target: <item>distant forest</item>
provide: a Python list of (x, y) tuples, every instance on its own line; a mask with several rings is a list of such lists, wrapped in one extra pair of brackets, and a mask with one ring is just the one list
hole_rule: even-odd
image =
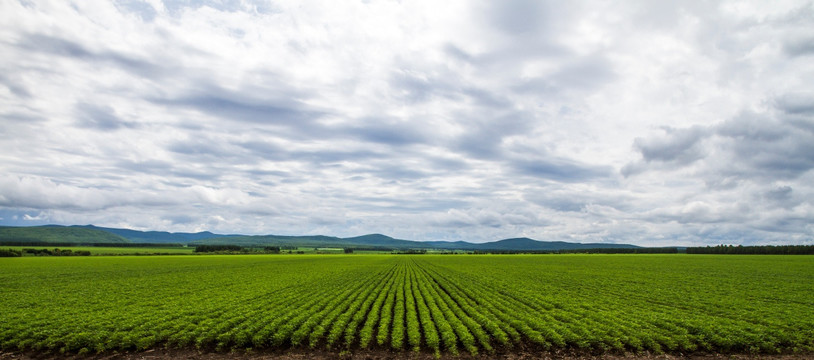
[(597, 248), (575, 249), (543, 250), (474, 250), (473, 253), (478, 254), (666, 254), (677, 253), (680, 251), (675, 247), (665, 247), (663, 248)]
[(8, 241), (0, 241), (3, 246), (33, 246), (56, 247), (70, 247), (74, 246), (97, 247), (135, 248), (145, 248), (168, 247), (182, 247), (186, 244), (176, 243), (107, 243), (81, 242), (58, 242), (36, 241), (18, 241), (14, 240)]
[(810, 255), (814, 254), (814, 245), (785, 245), (773, 246), (769, 245), (759, 246), (749, 246), (717, 245), (719, 246), (695, 247), (688, 247), (686, 250), (687, 254), (745, 254), (788, 255)]

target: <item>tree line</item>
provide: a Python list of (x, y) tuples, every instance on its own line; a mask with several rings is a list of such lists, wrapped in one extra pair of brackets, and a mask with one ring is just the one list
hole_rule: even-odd
[(22, 250), (8, 249), (0, 249), (0, 257), (22, 257), (24, 253), (34, 256), (90, 256), (92, 252), (85, 250), (74, 251), (70, 249), (61, 249), (57, 248), (51, 249), (45, 249), (23, 248)]
[(177, 243), (87, 243), (65, 242), (55, 242), (33, 241), (0, 241), (3, 246), (21, 246), (68, 247), (80, 246), (91, 247), (114, 247), (137, 248), (171, 247), (183, 247), (185, 244)]
[(776, 246), (772, 245), (748, 246), (736, 245), (738, 246), (728, 245), (716, 245), (718, 246), (695, 247), (688, 247), (686, 250), (687, 254), (757, 254), (780, 255), (814, 255), (814, 245), (780, 245)]
[[(215, 252), (222, 253), (240, 253), (257, 252), (253, 249), (240, 246), (236, 245), (196, 245), (194, 251), (196, 253), (211, 253)], [(262, 248), (262, 253), (278, 254), (282, 251), (280, 246), (267, 246)]]
[(22, 256), (22, 252), (20, 250), (10, 249), (0, 249), (0, 257), (20, 257)]
[(680, 252), (677, 247), (666, 247), (664, 248), (599, 248), (577, 249), (543, 250), (477, 250), (473, 251), (473, 254), (671, 254)]

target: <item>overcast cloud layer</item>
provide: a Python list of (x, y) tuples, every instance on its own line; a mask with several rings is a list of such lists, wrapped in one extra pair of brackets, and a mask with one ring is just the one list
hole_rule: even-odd
[(523, 236), (546, 240), (664, 245), (814, 243), (814, 4), (802, 1), (708, 2), (678, 1), (574, 2), (552, 1), (184, 1), (180, 0), (54, 1), (0, 0), (0, 225), (83, 224), (153, 230), (264, 234), (319, 234), (350, 236), (376, 232), (407, 239), (484, 241)]

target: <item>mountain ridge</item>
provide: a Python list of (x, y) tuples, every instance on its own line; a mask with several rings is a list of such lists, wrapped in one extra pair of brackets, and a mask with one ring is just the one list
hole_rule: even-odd
[[(36, 232), (42, 232), (42, 228), (84, 229), (96, 234), (101, 231), (131, 243), (175, 243), (193, 245), (229, 245), (254, 246), (338, 247), (397, 249), (485, 250), (494, 251), (536, 251), (611, 248), (641, 248), (631, 244), (601, 243), (579, 243), (559, 241), (543, 241), (524, 237), (503, 239), (484, 243), (475, 243), (464, 241), (422, 241), (399, 239), (382, 234), (376, 233), (344, 238), (322, 235), (261, 235), (217, 234), (207, 231), (192, 233), (184, 232), (146, 231), (118, 228), (101, 227), (93, 225), (46, 225), (29, 227), (2, 227), (21, 230), (11, 230), (20, 238), (19, 234), (32, 233), (30, 237), (22, 237), (36, 242)], [(0, 243), (7, 242), (1, 232)], [(74, 236), (70, 242), (79, 242)]]
[(126, 238), (103, 230), (77, 227), (71, 227), (47, 225), (46, 226), (26, 227), (18, 227), (0, 226), (0, 244), (17, 243), (55, 243), (78, 244), (107, 243), (112, 244), (123, 244), (131, 242)]
[[(121, 236), (134, 242), (153, 243), (182, 243), (205, 239), (235, 236), (233, 235), (227, 235), (217, 234), (207, 231), (193, 233), (185, 232), (148, 231), (144, 231), (121, 228), (117, 228), (101, 227), (90, 224), (88, 225), (71, 225), (66, 227), (75, 228), (97, 229)], [(47, 225), (50, 226), (61, 226), (59, 225)]]

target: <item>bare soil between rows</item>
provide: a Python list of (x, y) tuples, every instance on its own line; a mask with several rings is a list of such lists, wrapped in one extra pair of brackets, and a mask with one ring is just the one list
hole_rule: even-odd
[[(194, 349), (171, 349), (157, 348), (142, 351), (101, 353), (84, 355), (34, 352), (0, 352), (0, 360), (38, 360), (49, 359), (72, 360), (154, 360), (172, 359), (205, 360), (241, 359), (248, 360), (287, 360), (318, 359), (373, 360), (398, 359), (411, 360), (439, 360), (433, 353), (395, 352), (384, 350), (362, 350), (351, 352), (316, 351), (299, 349), (254, 351), (250, 352), (213, 352)], [(793, 360), (814, 359), (814, 354), (790, 354), (776, 355), (754, 354), (713, 354), (709, 353), (693, 354), (651, 354), (647, 353), (637, 354), (596, 354), (567, 351), (513, 351), (515, 352), (472, 355), (468, 354), (452, 355), (444, 354), (439, 359), (472, 360), (501, 359), (508, 360), (545, 359), (580, 360), (638, 360), (676, 360), (680, 359), (703, 360), (748, 360), (755, 359), (778, 360)]]

